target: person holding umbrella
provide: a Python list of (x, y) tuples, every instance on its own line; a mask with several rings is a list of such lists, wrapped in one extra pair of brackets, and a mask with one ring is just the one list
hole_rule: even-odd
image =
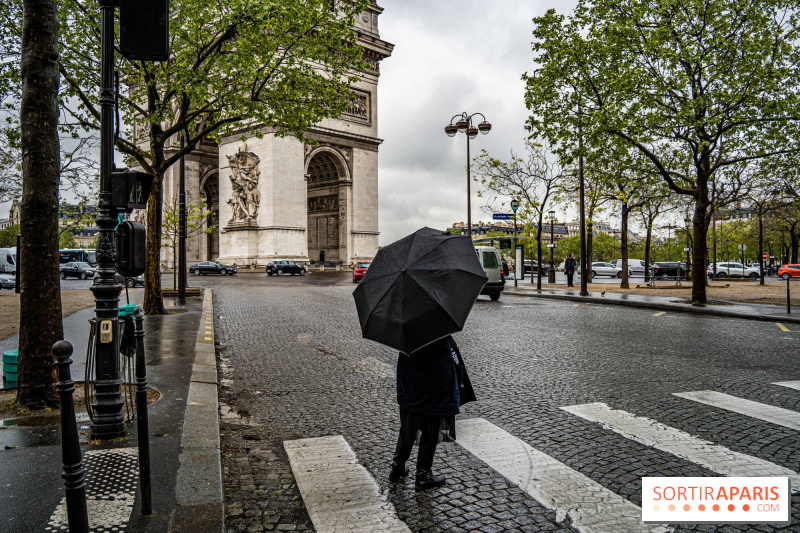
[(394, 483), (409, 473), (406, 464), (416, 438), (420, 435), (415, 490), (428, 490), (444, 483), (444, 477), (433, 475), (431, 470), (434, 455), (442, 428), (450, 441), (455, 438), (454, 417), (465, 402), (476, 400), (458, 349), (450, 334), (462, 330), (467, 317), (488, 278), (478, 260), (471, 238), (447, 233), (429, 228), (424, 228), (379, 250), (364, 278), (353, 293), (363, 336), (399, 350), (397, 369), (397, 398), (400, 409), (401, 428), (389, 478)]
[(436, 447), (440, 440), (455, 441), (455, 415), (459, 413), (459, 406), (476, 399), (457, 346), (451, 335), (431, 343), (407, 355), (400, 352), (397, 365), (397, 399), (400, 410), (400, 431), (388, 479), (394, 483), (409, 473), (406, 464), (419, 433), (419, 444), (416, 469), (415, 489), (419, 491), (431, 489), (445, 483), (445, 477), (432, 474), (432, 466)]

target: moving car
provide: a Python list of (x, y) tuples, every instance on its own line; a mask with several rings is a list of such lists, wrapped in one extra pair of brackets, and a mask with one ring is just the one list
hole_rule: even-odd
[(684, 278), (688, 276), (690, 271), (687, 268), (685, 263), (677, 262), (655, 262), (652, 267), (652, 274), (653, 278), (659, 278), (663, 279), (674, 278)]
[[(741, 263), (731, 262), (724, 262), (716, 265), (717, 278), (736, 277), (748, 277), (754, 279), (760, 278), (760, 269), (756, 268), (748, 267)], [(713, 264), (710, 264), (707, 273), (709, 277), (713, 276)]]
[(8, 289), (15, 290), (15, 283), (16, 277), (8, 274), (0, 274), (0, 289)]
[(304, 276), (307, 272), (305, 266), (296, 263), (290, 260), (274, 260), (267, 263), (266, 272), (269, 276), (276, 275), (281, 276), (285, 273), (291, 274), (293, 277), (296, 273)]
[(800, 278), (800, 264), (788, 264), (780, 267), (778, 271), (778, 276), (785, 280), (792, 278)]
[(69, 277), (75, 277), (83, 280), (93, 278), (96, 272), (96, 268), (85, 262), (67, 262), (69, 263), (60, 264), (59, 267), (60, 275), (61, 279), (66, 279)]
[(228, 275), (232, 275), (237, 273), (236, 267), (229, 267), (213, 261), (204, 261), (190, 266), (188, 271), (196, 276), (211, 274), (218, 274), (223, 276)]
[(593, 262), (590, 266), (591, 273), (591, 277), (599, 276), (622, 277), (622, 272), (621, 268), (616, 268), (613, 264), (604, 262)]
[(487, 295), (494, 301), (499, 300), (500, 295), (504, 288), (505, 280), (502, 271), (499, 253), (495, 247), (491, 246), (476, 246), (475, 250), (481, 265), (488, 278), (488, 280), (480, 294)]
[[(140, 275), (135, 277), (130, 277), (126, 278), (115, 271), (114, 275), (116, 282), (129, 288), (133, 288), (137, 286), (144, 287), (144, 276)], [(94, 277), (100, 276), (97, 272)]]
[(356, 283), (362, 279), (365, 274), (371, 263), (369, 262), (362, 262), (356, 264), (353, 272), (353, 282)]

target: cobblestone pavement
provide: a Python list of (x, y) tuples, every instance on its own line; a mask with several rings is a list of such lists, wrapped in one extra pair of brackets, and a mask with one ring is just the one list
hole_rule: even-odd
[[(510, 297), (504, 296), (496, 303), (480, 297), (462, 333), (455, 334), (479, 400), (464, 407), (459, 418), (481, 417), (635, 504), (641, 505), (641, 476), (713, 476), (718, 474), (690, 461), (626, 438), (560, 408), (597, 402), (647, 418), (736, 451), (797, 471), (800, 460), (798, 431), (675, 396), (679, 392), (710, 390), (800, 412), (800, 391), (772, 384), (779, 381), (800, 380), (797, 362), (800, 332), (784, 331), (773, 324)], [(449, 477), (445, 487), (416, 495), (412, 476), (393, 486), (386, 478), (398, 427), (394, 375), (397, 352), (361, 338), (351, 293), (354, 287), (347, 273), (313, 273), (304, 278), (270, 278), (257, 274), (197, 280), (214, 288), (222, 412), (221, 425), (227, 531), (313, 531), (282, 445), (285, 440), (342, 434), (410, 530), (426, 532), (569, 531), (569, 520), (556, 522), (556, 515), (454, 442), (439, 445), (433, 469)], [(800, 496), (793, 495), (791, 526), (678, 525), (676, 531), (800, 531)]]

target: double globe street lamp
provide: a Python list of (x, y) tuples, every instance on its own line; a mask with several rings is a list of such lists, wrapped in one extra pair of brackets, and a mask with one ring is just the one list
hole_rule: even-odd
[[(492, 127), (483, 114), (477, 113), (470, 114), (463, 112), (462, 114), (453, 116), (449, 124), (444, 128), (448, 136), (453, 137), (458, 133), (465, 133), (467, 140), (467, 206), (468, 210), (467, 217), (467, 235), (471, 237), (471, 200), (470, 183), (471, 179), (470, 156), (470, 140), (476, 138), (479, 132), (482, 134), (488, 134)], [(476, 127), (473, 124), (472, 118), (477, 115), (484, 119)]]

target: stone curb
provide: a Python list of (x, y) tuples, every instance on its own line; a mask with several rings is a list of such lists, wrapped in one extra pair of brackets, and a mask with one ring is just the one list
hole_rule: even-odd
[(216, 361), (214, 343), (212, 290), (206, 288), (195, 347), (195, 357), (188, 395), (181, 440), (176, 487), (176, 507), (169, 532), (176, 533), (224, 531), (224, 515), (219, 428)]
[(796, 317), (786, 315), (766, 315), (762, 314), (752, 315), (705, 307), (698, 307), (694, 306), (653, 302), (610, 299), (588, 296), (548, 293), (526, 292), (505, 289), (504, 293), (509, 295), (551, 299), (579, 302), (632, 307), (636, 308), (660, 310), (702, 315), (718, 316), (730, 318), (770, 322), (782, 322), (800, 324), (800, 311)]

